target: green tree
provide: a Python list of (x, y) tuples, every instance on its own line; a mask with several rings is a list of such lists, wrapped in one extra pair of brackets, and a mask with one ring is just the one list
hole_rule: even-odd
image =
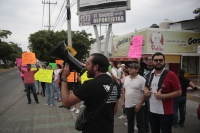
[(193, 13), (198, 15), (195, 16), (195, 20), (196, 19), (200, 18), (200, 8), (198, 8), (194, 10)]
[[(51, 31), (42, 30), (34, 33), (29, 36), (29, 44), (28, 48), (31, 49), (29, 50), (35, 53), (37, 58), (38, 59), (42, 61), (53, 61), (56, 59), (51, 58), (51, 54), (55, 47), (63, 41), (67, 42), (67, 32), (65, 31), (64, 30), (55, 32)], [(90, 46), (92, 42), (92, 39), (90, 38), (91, 34), (88, 34), (84, 31), (78, 32), (80, 31), (72, 31), (72, 41), (73, 47), (78, 53), (75, 57), (79, 60), (84, 58), (82, 57), (87, 57), (89, 53)]]
[(0, 45), (0, 59), (5, 63), (3, 64), (7, 65), (7, 60), (9, 59), (11, 52), (12, 54), (12, 49), (10, 45), (6, 42), (1, 42)]
[(8, 35), (11, 35), (13, 33), (8, 30), (0, 30), (0, 38), (8, 38)]

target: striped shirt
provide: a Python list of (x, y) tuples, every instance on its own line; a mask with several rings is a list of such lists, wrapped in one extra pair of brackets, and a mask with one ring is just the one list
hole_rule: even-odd
[(124, 83), (125, 93), (125, 108), (130, 108), (135, 106), (139, 103), (140, 103), (141, 100), (143, 95), (144, 85), (145, 87), (145, 81), (146, 81), (143, 77), (138, 74), (135, 78), (131, 78), (130, 76), (126, 76), (125, 79)]

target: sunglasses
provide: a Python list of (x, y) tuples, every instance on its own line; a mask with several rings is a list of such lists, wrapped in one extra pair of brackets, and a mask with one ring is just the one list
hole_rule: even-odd
[(158, 62), (158, 61), (162, 63), (164, 60), (162, 59), (155, 59), (152, 61), (157, 62)]

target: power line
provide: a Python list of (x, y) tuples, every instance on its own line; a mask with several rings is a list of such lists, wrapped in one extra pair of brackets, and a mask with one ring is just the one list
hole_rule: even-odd
[[(44, 10), (45, 4), (43, 6), (43, 13), (42, 20), (42, 24), (41, 31), (43, 27), (43, 25), (44, 14)], [(45, 2), (45, 0), (43, 1)]]

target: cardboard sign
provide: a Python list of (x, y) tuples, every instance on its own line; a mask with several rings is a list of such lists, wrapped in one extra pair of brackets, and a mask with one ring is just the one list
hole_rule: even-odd
[(85, 81), (93, 79), (94, 78), (88, 78), (87, 75), (87, 71), (84, 73), (83, 74), (81, 77), (81, 83), (82, 85)]
[[(21, 70), (26, 71), (27, 71), (27, 67), (26, 66), (28, 65), (22, 65), (21, 68)], [(24, 77), (24, 75), (21, 71), (20, 73), (20, 77)]]
[(142, 47), (143, 37), (142, 35), (138, 36), (134, 36), (132, 39), (132, 44), (131, 44), (129, 49), (128, 56), (130, 58), (141, 58), (142, 51)]
[(78, 53), (77, 52), (74, 48), (69, 45), (66, 46), (66, 47), (69, 52), (70, 52), (72, 56), (74, 56)]
[(40, 78), (40, 70), (42, 69), (40, 69), (34, 74), (34, 78), (35, 80), (39, 80)]
[(61, 64), (65, 61), (61, 60), (56, 60), (56, 64), (58, 64), (63, 65)]
[(49, 63), (50, 66), (51, 64), (52, 69), (55, 69), (56, 67), (56, 63)]
[(22, 61), (22, 58), (16, 58), (16, 63), (18, 67), (19, 67)]
[(77, 78), (78, 74), (75, 72), (71, 72), (69, 76), (67, 78), (67, 82), (77, 82)]
[(36, 64), (36, 60), (35, 53), (30, 52), (26, 52), (22, 54), (22, 64)]
[(52, 83), (52, 80), (53, 76), (52, 78), (53, 74), (53, 70), (47, 70), (41, 69), (39, 73), (40, 77), (39, 75), (39, 81), (42, 82)]

